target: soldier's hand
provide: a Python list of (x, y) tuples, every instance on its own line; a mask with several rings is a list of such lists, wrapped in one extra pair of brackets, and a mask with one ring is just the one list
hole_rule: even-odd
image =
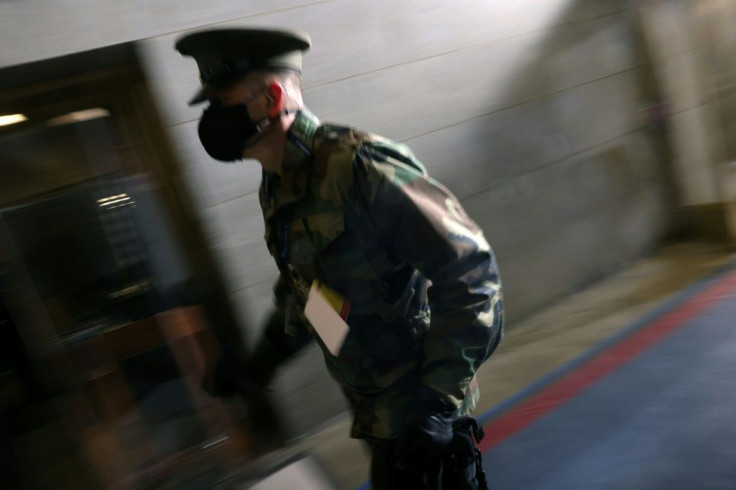
[(202, 381), (202, 387), (210, 396), (220, 398), (228, 398), (238, 394), (236, 378), (237, 374), (240, 370), (240, 364), (233, 356), (223, 355), (218, 360), (212, 368), (208, 369)]
[(440, 454), (451, 443), (453, 436), (452, 422), (455, 407), (443, 400), (439, 394), (429, 389), (423, 389), (419, 395), (414, 399), (411, 407), (412, 411), (406, 421), (404, 429), (397, 439), (395, 447), (395, 467), (400, 468), (409, 468), (421, 465), (426, 465), (428, 460)]
[(252, 363), (240, 361), (237, 357), (231, 354), (224, 354), (219, 359), (212, 370), (206, 374), (202, 384), (203, 389), (211, 396), (222, 398), (229, 398), (237, 395), (241, 395), (248, 399), (255, 397), (262, 397), (266, 387), (257, 382), (259, 378), (259, 373), (253, 372), (256, 367), (251, 365)]

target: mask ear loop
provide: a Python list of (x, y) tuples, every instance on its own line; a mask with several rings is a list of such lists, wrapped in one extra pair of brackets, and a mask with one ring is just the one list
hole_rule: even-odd
[(258, 122), (254, 122), (257, 132), (245, 142), (245, 147), (249, 146), (258, 140), (265, 132), (271, 125), (274, 122), (283, 116), (297, 113), (301, 110), (298, 107), (293, 109), (285, 109), (276, 114), (275, 117), (267, 117)]
[[(274, 121), (285, 115), (293, 114), (299, 112), (299, 107), (294, 109), (281, 109), (271, 116), (270, 114), (265, 118), (258, 122), (254, 121), (254, 124), (256, 128), (256, 133), (245, 142), (245, 147), (249, 146), (256, 142), (261, 137)], [(248, 100), (243, 103), (247, 111), (248, 105), (264, 91), (266, 92), (266, 96), (270, 98), (272, 97), (270, 93), (269, 87), (266, 87), (262, 90), (255, 94)], [(281, 88), (282, 95), (285, 91), (284, 86), (279, 84)], [(279, 105), (283, 107), (283, 98), (281, 98)]]

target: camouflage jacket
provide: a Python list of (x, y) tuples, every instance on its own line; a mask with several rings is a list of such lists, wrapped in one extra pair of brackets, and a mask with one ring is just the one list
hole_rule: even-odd
[[(260, 192), (267, 245), (282, 274), (276, 289), (277, 307), (264, 337), (287, 358), (313, 336), (321, 346), (329, 372), (342, 385), (356, 415), (351, 436), (386, 438), (399, 432), (414, 393), (422, 384), (438, 392), (463, 415), (473, 410), (478, 396), (474, 373), (500, 342), (503, 328), (503, 305), (500, 280), (494, 256), (481, 231), (449, 191), (431, 178), (407, 146), (349, 128), (321, 124), (306, 108), (299, 113), (288, 134), (281, 176), (264, 172)], [(349, 333), (337, 358), (328, 352), (317, 335), (299, 335), (313, 329), (302, 315), (307, 289), (315, 277), (350, 301)]]

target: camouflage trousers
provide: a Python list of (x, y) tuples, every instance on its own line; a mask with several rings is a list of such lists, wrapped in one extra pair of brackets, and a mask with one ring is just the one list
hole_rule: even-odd
[(462, 417), (453, 423), (454, 438), (444, 452), (420, 467), (397, 468), (396, 463), (402, 456), (396, 453), (397, 438), (385, 439), (371, 439), (367, 440), (372, 452), (371, 478), (373, 490), (425, 489), (430, 490), (488, 490), (485, 474), (482, 465), (481, 454), (476, 445), (483, 437), (483, 430), (479, 423), (471, 417)]

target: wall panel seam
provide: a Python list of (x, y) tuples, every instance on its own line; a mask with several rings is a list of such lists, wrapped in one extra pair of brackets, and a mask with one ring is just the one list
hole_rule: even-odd
[(561, 164), (597, 148), (606, 146), (615, 141), (645, 130), (648, 126), (646, 123), (616, 136), (576, 151), (572, 152), (561, 158), (555, 159), (530, 170), (525, 171), (524, 173), (504, 180), (503, 181), (467, 195), (460, 199), (463, 202), (482, 194), (496, 190), (504, 186), (535, 173), (546, 170), (556, 165)]

